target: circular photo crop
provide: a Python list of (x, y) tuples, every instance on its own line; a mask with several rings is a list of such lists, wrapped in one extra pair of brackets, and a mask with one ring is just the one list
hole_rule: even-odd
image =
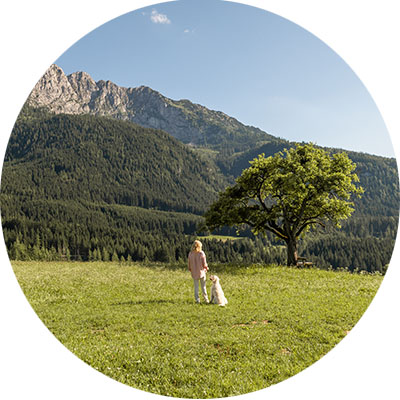
[(255, 392), (288, 379), (321, 359), (351, 331), (372, 301), (386, 273), (394, 247), (399, 217), (398, 169), (389, 135), (374, 101), (353, 71), (332, 49), (298, 25), (267, 11), (236, 3), (209, 0), (161, 3), (129, 13), (106, 23), (82, 38), (51, 64), (29, 94), (11, 133), (2, 169), (0, 199), (2, 228), (9, 258), (21, 288), (40, 319), (65, 347), (93, 368), (115, 380), (139, 390), (170, 397), (202, 399), (228, 397)]

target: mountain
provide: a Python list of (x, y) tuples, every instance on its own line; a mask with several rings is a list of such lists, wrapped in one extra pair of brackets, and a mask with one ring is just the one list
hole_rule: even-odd
[(121, 87), (110, 81), (101, 81), (95, 82), (86, 72), (76, 72), (67, 76), (59, 66), (52, 64), (35, 86), (26, 103), (34, 108), (43, 107), (54, 113), (81, 114), (88, 114), (112, 117), (118, 119), (131, 121), (145, 127), (163, 130), (184, 143), (196, 146), (204, 146), (215, 149), (233, 152), (246, 150), (257, 144), (276, 142), (277, 138), (262, 131), (258, 128), (247, 126), (221, 112), (209, 110), (205, 107), (186, 100), (175, 101), (148, 87), (128, 88)]
[[(90, 260), (124, 259), (166, 261), (184, 260), (204, 211), (223, 189), (261, 152), (268, 156), (294, 144), (243, 124), (221, 112), (213, 111), (185, 100), (173, 101), (149, 88), (122, 88), (110, 82), (95, 82), (87, 73), (79, 72), (66, 76), (61, 69), (53, 64), (33, 89), (15, 125), (7, 148), (2, 177), (0, 198), (3, 230), (10, 257), (17, 259), (42, 259), (79, 258)], [(395, 159), (353, 152), (348, 154), (357, 165), (356, 172), (365, 191), (361, 199), (355, 199), (355, 213), (339, 230), (314, 231), (300, 243), (300, 252), (320, 267), (360, 269), (384, 272), (389, 262), (397, 230), (399, 203), (398, 171)], [(217, 241), (204, 239), (211, 261), (225, 261), (281, 263), (285, 258), (285, 250), (274, 237), (256, 238), (247, 230), (240, 240)], [(236, 231), (225, 229), (223, 234), (234, 235)]]

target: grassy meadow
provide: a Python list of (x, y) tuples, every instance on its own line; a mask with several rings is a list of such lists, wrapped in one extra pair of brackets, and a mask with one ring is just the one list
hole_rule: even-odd
[[(311, 365), (336, 345), (358, 321), (373, 298), (382, 280), (382, 276), (318, 270), (256, 265), (245, 267), (210, 265), (212, 273), (218, 274), (229, 304), (225, 307), (194, 303), (192, 280), (185, 266), (154, 264), (99, 262), (14, 262), (11, 263), (25, 295), (42, 321), (61, 342), (82, 360), (111, 378), (139, 389), (163, 395), (185, 398), (212, 398), (238, 395), (261, 389), (284, 380)], [(210, 293), (210, 280), (206, 285)]]

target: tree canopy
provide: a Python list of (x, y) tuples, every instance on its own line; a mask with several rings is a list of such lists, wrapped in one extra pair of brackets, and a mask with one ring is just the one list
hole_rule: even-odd
[(323, 226), (329, 221), (335, 226), (340, 227), (340, 221), (348, 218), (354, 210), (351, 194), (361, 196), (363, 189), (357, 186), (358, 177), (354, 172), (356, 166), (344, 152), (331, 155), (326, 151), (311, 144), (299, 144), (267, 158), (262, 154), (250, 162), (251, 166), (243, 171), (234, 184), (219, 194), (218, 200), (211, 205), (205, 216), (207, 227), (212, 230), (226, 225), (230, 226), (248, 224), (256, 234), (270, 231), (287, 244), (287, 265), (297, 265), (297, 239), (318, 224)]

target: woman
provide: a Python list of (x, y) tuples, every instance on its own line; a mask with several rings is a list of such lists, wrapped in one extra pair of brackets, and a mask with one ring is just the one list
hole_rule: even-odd
[(201, 288), (205, 303), (209, 303), (206, 288), (206, 272), (208, 271), (208, 267), (205, 254), (202, 250), (202, 244), (199, 240), (195, 240), (192, 246), (192, 248), (188, 256), (188, 268), (191, 273), (194, 283), (194, 294), (196, 303), (200, 303), (199, 292), (199, 281), (201, 285)]

